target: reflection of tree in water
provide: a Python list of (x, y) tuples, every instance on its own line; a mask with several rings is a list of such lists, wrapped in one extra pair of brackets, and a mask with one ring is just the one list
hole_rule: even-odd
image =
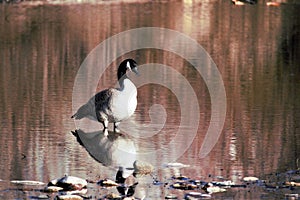
[(298, 168), (297, 160), (293, 159), (289, 159), (290, 157), (299, 158), (299, 137), (296, 136), (299, 134), (299, 128), (298, 123), (300, 119), (300, 95), (299, 85), (300, 67), (300, 24), (299, 5), (290, 6), (282, 6), (282, 19), (281, 17), (282, 25), (277, 54), (277, 60), (276, 77), (279, 84), (277, 89), (282, 95), (279, 101), (284, 102), (282, 112), (284, 126), (283, 133), (283, 138), (287, 141), (282, 144), (282, 155), (280, 159), (279, 167), (284, 170), (289, 163), (294, 168)]
[[(282, 27), (282, 32), (280, 44), (281, 46), (281, 50), (279, 53), (282, 57), (285, 64), (288, 64), (295, 67), (300, 67), (299, 65), (300, 43), (300, 32), (299, 28), (300, 24), (299, 6), (294, 5), (296, 6), (292, 7), (290, 6), (287, 8), (283, 8)], [(295, 20), (290, 21), (291, 18)]]

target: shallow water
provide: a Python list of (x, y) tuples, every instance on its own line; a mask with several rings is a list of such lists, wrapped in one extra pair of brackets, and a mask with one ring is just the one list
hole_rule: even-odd
[[(300, 147), (300, 64), (299, 56), (300, 51), (299, 4), (283, 4), (278, 7), (268, 7), (261, 3), (257, 5), (234, 6), (228, 1), (196, 1), (128, 2), (106, 1), (101, 3), (60, 3), (24, 2), (17, 4), (0, 4), (0, 81), (0, 117), (1, 121), (0, 142), (0, 198), (7, 199), (27, 198), (29, 193), (17, 190), (7, 190), (16, 186), (7, 184), (9, 180), (21, 179), (47, 182), (65, 174), (74, 175), (91, 180), (98, 180), (105, 177), (114, 179), (118, 164), (131, 165), (131, 161), (136, 159), (148, 161), (154, 165), (158, 179), (164, 180), (179, 172), (162, 166), (169, 162), (180, 162), (191, 166), (180, 171), (184, 175), (208, 180), (213, 176), (221, 176), (229, 180), (238, 181), (245, 176), (256, 176), (263, 179), (269, 174), (300, 168)], [(192, 63), (173, 52), (150, 48), (129, 51), (120, 57), (116, 57), (125, 47), (129, 49), (135, 45), (135, 37), (128, 38), (122, 43), (105, 49), (105, 57), (115, 58), (102, 75), (96, 75), (91, 71), (82, 82), (82, 95), (74, 96), (84, 103), (89, 94), (116, 84), (116, 66), (123, 58), (132, 57), (141, 65), (141, 73), (140, 77), (130, 76), (138, 86), (138, 105), (134, 115), (120, 125), (122, 131), (128, 138), (115, 143), (119, 150), (112, 154), (113, 163), (103, 167), (90, 153), (78, 143), (71, 131), (76, 129), (76, 125), (70, 117), (78, 106), (74, 102), (73, 89), (77, 73), (84, 60), (94, 48), (109, 37), (127, 30), (143, 27), (162, 27), (178, 31), (194, 39), (206, 50), (207, 56), (192, 57), (196, 50), (186, 43), (178, 43), (174, 37), (174, 43), (166, 36), (146, 38), (156, 44), (158, 40), (169, 41), (174, 48), (191, 56), (193, 61), (209, 62), (209, 57), (213, 60), (221, 75), (226, 93), (226, 119), (219, 138), (215, 138), (216, 144), (206, 157), (200, 158), (200, 150), (210, 125), (212, 116), (219, 113), (214, 113), (210, 91), (205, 81), (207, 77), (213, 80), (214, 76), (209, 69), (205, 77), (194, 68)], [(143, 177), (136, 196), (146, 195), (147, 199), (160, 199), (170, 191), (163, 187), (153, 188), (151, 178)], [(263, 198), (263, 193), (238, 193), (229, 194), (230, 198), (246, 199)], [(194, 91), (195, 96), (191, 95), (177, 73), (182, 75)], [(160, 80), (166, 85), (152, 84), (140, 84), (147, 80)], [(156, 68), (148, 63), (159, 63), (170, 67), (167, 69)], [(132, 153), (127, 159), (122, 153), (129, 148)], [(92, 78), (96, 78), (98, 84), (92, 85)], [(219, 99), (219, 105), (224, 103), (224, 99)], [(283, 197), (275, 192), (273, 197)], [(169, 68), (177, 71), (170, 74)], [(210, 69), (215, 66), (205, 65)], [(190, 134), (195, 129), (196, 135)], [(99, 192), (96, 187), (93, 192)]]

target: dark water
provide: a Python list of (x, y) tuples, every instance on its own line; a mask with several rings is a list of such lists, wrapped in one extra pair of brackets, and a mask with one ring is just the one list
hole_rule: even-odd
[[(52, 179), (68, 174), (92, 180), (108, 177), (114, 179), (117, 163), (122, 158), (122, 151), (114, 154), (112, 166), (106, 167), (95, 160), (76, 140), (71, 131), (76, 129), (75, 122), (69, 118), (73, 114), (72, 105), (73, 88), (77, 72), (85, 58), (96, 46), (109, 37), (127, 30), (144, 27), (161, 27), (178, 31), (196, 40), (207, 52), (215, 63), (222, 77), (226, 93), (226, 118), (221, 134), (211, 152), (205, 158), (199, 158), (200, 150), (212, 116), (212, 103), (209, 90), (204, 79), (187, 60), (171, 52), (150, 48), (131, 51), (115, 59), (99, 79), (97, 91), (116, 84), (116, 66), (124, 57), (132, 57), (141, 65), (149, 63), (158, 63), (170, 66), (187, 79), (196, 94), (198, 105), (194, 104), (188, 93), (178, 80), (178, 76), (165, 72), (159, 75), (166, 78), (165, 83), (178, 90), (186, 109), (181, 111), (178, 99), (169, 88), (156, 84), (141, 85), (138, 89), (138, 106), (135, 115), (121, 125), (131, 138), (117, 143), (126, 148), (131, 148), (134, 156), (123, 160), (131, 165), (131, 160), (143, 159), (143, 152), (159, 151), (146, 159), (156, 167), (156, 173), (159, 179), (165, 179), (172, 176), (175, 172), (161, 166), (172, 161), (191, 165), (180, 172), (186, 175), (206, 179), (209, 175), (222, 176), (229, 180), (238, 181), (245, 176), (256, 176), (263, 179), (268, 174), (300, 168), (300, 49), (299, 4), (283, 4), (278, 7), (267, 7), (261, 2), (257, 5), (234, 6), (228, 1), (199, 1), (109, 2), (99, 3), (46, 4), (39, 2), (25, 2), (18, 4), (0, 4), (0, 119), (1, 124), (0, 157), (0, 198), (7, 199), (27, 198), (27, 193), (7, 190), (9, 180), (21, 179), (47, 182)], [(143, 177), (137, 197), (145, 195), (147, 199), (162, 199), (166, 193), (171, 193), (165, 188), (151, 188), (151, 178)], [(189, 120), (183, 132), (196, 127), (197, 133), (195, 138), (181, 135), (172, 146), (167, 146), (178, 133), (183, 112)], [(238, 193), (229, 197), (240, 199), (254, 199), (261, 198), (261, 193)], [(193, 115), (199, 106), (199, 124), (193, 127)], [(185, 43), (176, 47), (186, 52), (193, 52), (192, 48)], [(105, 54), (116, 56), (123, 47), (120, 43), (113, 51)], [(132, 77), (137, 82), (143, 79), (143, 72), (139, 78)], [(132, 129), (131, 124), (139, 124), (138, 129)], [(144, 74), (149, 74), (152, 69), (147, 68)], [(127, 46), (132, 42), (135, 38), (129, 38)], [(146, 130), (154, 135), (144, 135)], [(99, 192), (94, 187), (93, 192)]]

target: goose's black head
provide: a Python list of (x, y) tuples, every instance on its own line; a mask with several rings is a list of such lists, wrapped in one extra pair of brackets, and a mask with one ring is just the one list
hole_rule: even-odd
[(118, 80), (119, 80), (126, 74), (127, 70), (129, 71), (133, 71), (134, 73), (138, 75), (137, 64), (135, 60), (131, 59), (125, 59), (124, 62), (123, 60), (119, 66), (118, 71)]

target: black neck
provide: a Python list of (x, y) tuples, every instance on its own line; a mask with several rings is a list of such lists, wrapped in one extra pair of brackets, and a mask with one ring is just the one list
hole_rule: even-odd
[(127, 77), (128, 78), (126, 74), (127, 73), (119, 72), (118, 73), (118, 79), (120, 87), (122, 90), (124, 87), (124, 81)]
[(117, 74), (119, 82), (121, 80), (123, 76), (126, 76), (126, 71), (124, 72), (120, 70), (118, 70)]

